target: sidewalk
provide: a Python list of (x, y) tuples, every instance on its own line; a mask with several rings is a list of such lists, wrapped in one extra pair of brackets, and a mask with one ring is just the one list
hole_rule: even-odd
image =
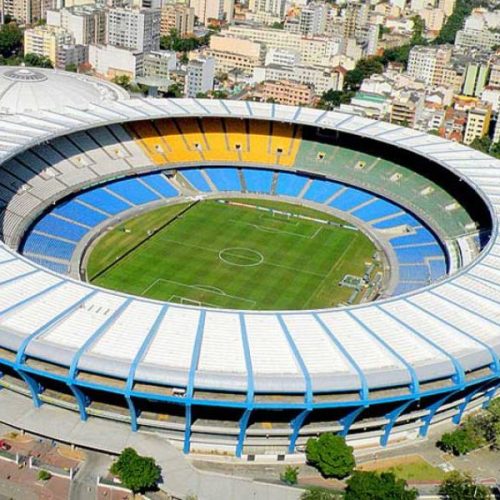
[(300, 497), (302, 490), (279, 485), (256, 482), (250, 479), (223, 475), (206, 471), (200, 471), (193, 467), (183, 454), (162, 437), (140, 432), (133, 433), (125, 424), (103, 419), (91, 418), (86, 422), (80, 421), (78, 414), (49, 405), (44, 405), (38, 409), (34, 408), (30, 399), (6, 390), (0, 390), (0, 422), (25, 431), (82, 447), (96, 450), (111, 454), (119, 454), (123, 448), (131, 446), (141, 454), (154, 457), (162, 469), (164, 483), (160, 486), (169, 493), (180, 498), (196, 494), (199, 500), (295, 500)]

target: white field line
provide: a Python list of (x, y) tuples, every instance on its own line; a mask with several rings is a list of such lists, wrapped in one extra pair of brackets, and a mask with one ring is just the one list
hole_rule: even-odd
[[(167, 279), (158, 278), (149, 285), (144, 289), (141, 295), (143, 296), (155, 286), (160, 283), (169, 283), (174, 285), (191, 289), (204, 292), (207, 292), (215, 295), (222, 296), (248, 303), (254, 305), (257, 303), (252, 300), (237, 296), (228, 294), (221, 290), (216, 288), (209, 285), (190, 285), (185, 283)], [(184, 297), (178, 296), (182, 299)]]

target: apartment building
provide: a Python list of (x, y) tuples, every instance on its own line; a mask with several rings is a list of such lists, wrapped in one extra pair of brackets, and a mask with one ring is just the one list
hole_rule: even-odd
[(264, 100), (286, 105), (300, 106), (307, 106), (311, 105), (314, 99), (315, 95), (314, 91), (311, 85), (303, 84), (288, 80), (283, 81), (267, 81), (263, 83), (261, 90), (262, 96)]
[(477, 102), (477, 105), (468, 111), (467, 120), (463, 142), (467, 145), (469, 145), (477, 138), (481, 138), (488, 134), (492, 115), (491, 105)]
[(193, 33), (194, 29), (194, 25), (195, 13), (193, 8), (181, 3), (174, 4), (166, 4), (161, 9), (161, 16), (160, 35), (168, 35), (173, 30), (175, 30), (179, 36), (185, 36)]
[(185, 82), (185, 91), (186, 97), (195, 97), (200, 93), (204, 93), (213, 90), (215, 71), (215, 60), (210, 57), (205, 58), (201, 58), (190, 60), (187, 66), (187, 70)]
[(72, 34), (76, 44), (86, 45), (93, 44), (101, 44), (105, 43), (106, 33), (106, 12), (104, 7), (88, 4), (89, 5), (75, 6), (58, 10), (49, 10), (47, 13), (47, 25), (63, 28)]
[(44, 25), (46, 26), (38, 26), (34, 28), (25, 30), (24, 35), (24, 50), (25, 54), (32, 53), (41, 56), (49, 58), (53, 65), (57, 67), (57, 61), (58, 51), (65, 45), (70, 45), (74, 43), (74, 40), (71, 34), (63, 28)]
[(445, 69), (448, 69), (451, 60), (452, 52), (451, 46), (438, 46), (434, 47), (424, 46), (415, 46), (410, 52), (407, 71), (410, 77), (416, 80), (420, 80), (429, 85), (439, 85), (443, 83), (445, 73)]
[(106, 44), (126, 49), (143, 52), (148, 52), (160, 49), (160, 33), (161, 13), (160, 9), (149, 9), (113, 8), (108, 10), (106, 18)]

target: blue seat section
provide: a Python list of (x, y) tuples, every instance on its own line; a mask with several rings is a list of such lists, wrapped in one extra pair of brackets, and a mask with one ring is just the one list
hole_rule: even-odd
[(39, 220), (33, 228), (33, 231), (37, 231), (60, 237), (77, 242), (88, 232), (88, 229), (56, 217), (50, 214), (48, 214)]
[(275, 192), (279, 195), (283, 195), (295, 197), (298, 196), (304, 187), (307, 181), (307, 178), (298, 175), (287, 173), (280, 172), (278, 178)]
[(53, 213), (91, 227), (95, 226), (105, 220), (107, 217), (103, 214), (76, 202), (74, 199), (56, 207), (53, 211)]
[(264, 170), (256, 169), (244, 169), (243, 172), (247, 189), (247, 191), (253, 192), (264, 193), (270, 193), (272, 185), (273, 177), (273, 172)]
[(344, 187), (343, 185), (334, 182), (322, 180), (314, 180), (307, 190), (304, 195), (304, 199), (310, 200), (319, 203), (323, 203), (326, 201), (338, 191)]
[(429, 268), (430, 272), (430, 276), (433, 281), (441, 278), (445, 276), (447, 271), (446, 266), (445, 260), (441, 260), (429, 260), (428, 263)]
[(408, 247), (402, 248), (395, 248), (395, 252), (399, 262), (402, 263), (419, 263), (424, 262), (425, 257), (443, 257), (443, 252), (440, 246), (436, 243), (423, 246)]
[(112, 215), (115, 215), (129, 209), (132, 205), (125, 202), (109, 193), (101, 188), (97, 188), (90, 191), (83, 193), (76, 197), (76, 199), (81, 200), (88, 204), (98, 208)]
[(394, 291), (393, 295), (399, 295), (413, 291), (423, 287), (429, 284), (424, 282), (420, 283), (416, 283), (400, 282), (396, 287)]
[(210, 192), (211, 188), (199, 170), (190, 169), (188, 170), (182, 170), (181, 173), (188, 181), (193, 187), (202, 192)]
[(386, 229), (395, 227), (403, 225), (408, 225), (414, 227), (420, 226), (420, 222), (418, 222), (415, 218), (410, 215), (405, 213), (395, 217), (390, 218), (380, 222), (373, 224), (373, 227), (380, 229)]
[(68, 272), (69, 268), (66, 264), (54, 262), (49, 260), (37, 257), (31, 256), (28, 258), (35, 263), (39, 264), (46, 268), (55, 272), (64, 274)]
[(69, 261), (76, 246), (76, 244), (65, 242), (46, 236), (35, 233), (30, 233), (23, 246), (23, 253), (30, 253), (48, 257), (52, 257)]
[(352, 214), (364, 221), (367, 222), (399, 213), (403, 210), (396, 205), (388, 201), (382, 199), (378, 199), (370, 204), (366, 206), (353, 211)]
[(141, 177), (142, 181), (152, 188), (158, 193), (167, 198), (177, 196), (178, 192), (168, 181), (163, 175), (156, 173), (152, 174), (149, 174)]
[(350, 188), (344, 192), (334, 199), (329, 205), (333, 207), (344, 211), (348, 211), (363, 203), (375, 198), (372, 194), (353, 188)]
[(432, 233), (425, 228), (421, 227), (417, 228), (415, 233), (409, 233), (402, 236), (399, 236), (391, 239), (391, 245), (395, 247), (410, 245), (432, 243), (436, 242), (436, 239)]
[(123, 180), (120, 180), (107, 185), (107, 189), (117, 194), (136, 205), (140, 205), (154, 201), (159, 199), (159, 197), (142, 184), (136, 179), (127, 179)]
[(423, 264), (418, 264), (414, 265), (404, 265), (399, 267), (399, 277), (400, 281), (417, 281), (428, 282), (430, 275), (428, 266)]
[(238, 173), (236, 169), (227, 168), (211, 168), (204, 171), (209, 175), (209, 176), (212, 181), (219, 191), (241, 191), (242, 187), (239, 178)]

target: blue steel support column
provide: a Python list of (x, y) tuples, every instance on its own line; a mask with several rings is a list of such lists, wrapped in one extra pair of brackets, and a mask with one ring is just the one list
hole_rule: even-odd
[(290, 441), (288, 449), (289, 453), (294, 453), (295, 449), (296, 442), (299, 435), (300, 430), (305, 420), (311, 411), (311, 408), (306, 408), (293, 419), (291, 423), (292, 433), (290, 437)]
[(243, 313), (241, 313), (239, 314), (241, 335), (247, 373), (247, 397), (246, 399), (247, 407), (242, 416), (239, 422), (239, 426), (240, 428), (235, 453), (236, 457), (240, 458), (242, 454), (247, 429), (249, 421), (253, 408), (253, 404), (255, 388), (253, 374), (253, 369), (245, 322)]
[(166, 304), (160, 311), (151, 328), (140, 347), (131, 364), (125, 387), (125, 397), (130, 413), (132, 431), (136, 432), (138, 427), (137, 420), (139, 415), (131, 394), (133, 388), (134, 380), (138, 364), (139, 364), (154, 338), (155, 337), (168, 309)]
[(500, 386), (500, 383), (499, 383), (487, 391), (485, 401), (484, 401), (482, 406), (483, 408), (487, 408), (489, 405), (494, 396), (495, 396), (496, 392)]
[(305, 392), (304, 401), (306, 406), (304, 410), (290, 422), (292, 432), (288, 449), (289, 453), (293, 453), (295, 449), (295, 445), (301, 428), (306, 418), (312, 409), (313, 397), (312, 380), (306, 365), (291, 335), (281, 314), (277, 316), (281, 327), (285, 335), (293, 354), (301, 370), (305, 383)]
[(488, 385), (489, 382), (485, 382), (487, 383), (478, 384), (478, 386), (473, 390), (465, 397), (463, 402), (458, 406), (458, 412), (454, 415), (452, 419), (453, 423), (458, 424), (460, 423), (462, 416), (473, 397)]
[(73, 394), (77, 402), (81, 421), (86, 421), (88, 417), (86, 409), (90, 405), (90, 400), (88, 396), (78, 387), (72, 384), (68, 384), (69, 388)]
[(343, 427), (339, 434), (344, 437), (348, 435), (350, 428), (357, 418), (368, 405), (361, 405), (363, 406), (356, 407), (351, 411), (344, 417), (339, 420)]
[(416, 399), (411, 399), (404, 402), (391, 412), (385, 416), (389, 421), (384, 427), (384, 432), (380, 439), (380, 444), (383, 448), (386, 446), (392, 430), (396, 422), (399, 417)]
[(42, 386), (30, 375), (22, 371), (22, 370), (19, 366), (15, 366), (14, 368), (18, 374), (23, 380), (27, 385), (30, 391), (33, 402), (35, 407), (38, 408), (42, 405), (39, 396), (43, 390)]
[(429, 414), (423, 417), (422, 418), (423, 426), (422, 424), (419, 430), (419, 434), (422, 438), (426, 436), (430, 425), (432, 420), (439, 409), (453, 396), (457, 394), (463, 390), (463, 386), (459, 386), (459, 388), (451, 391), (434, 403), (428, 408)]
[(195, 375), (199, 360), (202, 342), (206, 311), (202, 310), (200, 313), (199, 323), (194, 346), (189, 373), (188, 382), (186, 390), (185, 419), (185, 426), (183, 452), (186, 454), (190, 452), (191, 427), (192, 423), (192, 400), (194, 389)]
[(244, 412), (242, 416), (239, 421), (239, 430), (238, 439), (235, 452), (236, 457), (241, 458), (241, 454), (242, 455), (246, 431), (252, 411), (251, 407), (248, 407)]

